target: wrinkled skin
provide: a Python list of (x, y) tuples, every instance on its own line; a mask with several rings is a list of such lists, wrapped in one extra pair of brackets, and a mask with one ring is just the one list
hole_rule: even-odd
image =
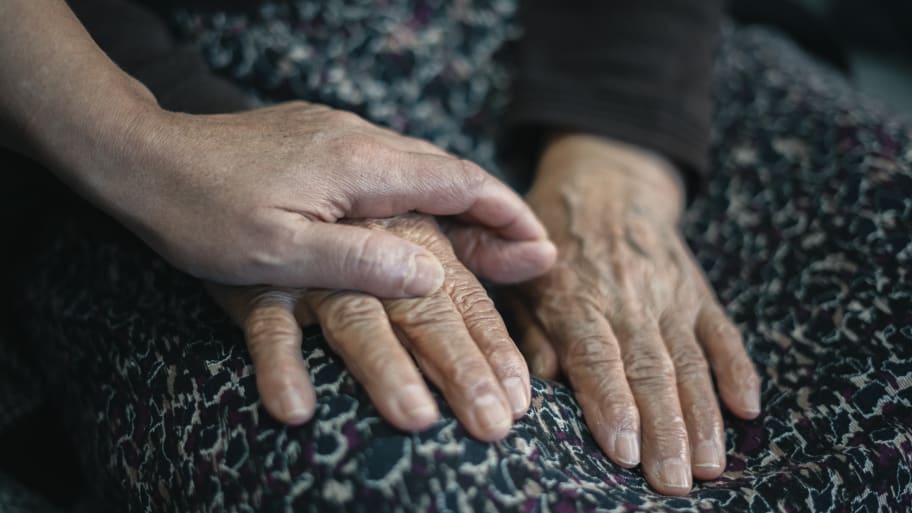
[[(752, 418), (759, 414), (759, 380), (736, 328), (723, 312), (677, 229), (684, 196), (674, 171), (666, 161), (637, 149), (589, 136), (563, 136), (548, 145), (527, 200), (542, 219), (560, 251), (557, 264), (548, 273), (512, 290), (523, 350), (535, 374), (548, 379), (567, 376), (596, 440), (614, 463), (630, 468), (642, 463), (648, 482), (661, 493), (681, 496), (689, 491), (693, 480), (718, 478), (725, 466), (723, 423), (709, 371), (715, 375), (722, 400), (737, 417)], [(305, 422), (313, 412), (314, 398), (300, 359), (300, 323), (320, 322), (327, 338), (390, 422), (404, 429), (421, 429), (438, 417), (420, 377), (400, 343), (410, 349), (429, 378), (439, 386), (469, 432), (483, 440), (500, 440), (509, 429), (508, 410), (516, 418), (528, 407), (528, 376), (487, 296), (455, 256), (444, 237), (429, 218), (409, 216), (391, 220), (361, 222), (364, 227), (387, 230), (429, 248), (448, 271), (443, 289), (427, 299), (377, 300), (361, 293), (224, 288), (214, 289), (215, 295), (245, 328), (266, 409), (283, 422)], [(496, 279), (512, 263), (531, 277), (536, 258), (494, 259), (477, 249), (489, 245), (491, 233), (462, 225), (447, 232), (463, 263)], [(304, 391), (302, 401), (290, 409), (281, 399), (288, 390)], [(500, 420), (483, 422), (472, 406), (499, 414)], [(406, 407), (392, 391), (414, 391)], [(382, 345), (367, 344), (381, 333)], [(478, 402), (484, 390), (494, 398)]]
[[(383, 300), (355, 291), (304, 290), (210, 286), (210, 292), (244, 329), (264, 407), (277, 419), (294, 425), (308, 421), (315, 409), (315, 397), (301, 355), (301, 325), (319, 323), (331, 348), (342, 357), (350, 371), (362, 384), (382, 415), (395, 426), (407, 430), (427, 429), (440, 414), (415, 363), (440, 390), (469, 433), (482, 440), (499, 440), (507, 434), (514, 418), (522, 417), (531, 400), (528, 369), (489, 297), (474, 275), (458, 260), (448, 239), (431, 216), (410, 213), (395, 218), (350, 222), (363, 228), (393, 234), (429, 250), (439, 261), (447, 274), (443, 286), (429, 297)], [(540, 274), (545, 268), (535, 259), (521, 256), (509, 266), (479, 250), (490, 238), (484, 231), (457, 226), (450, 231), (468, 249), (464, 258), (477, 268), (486, 268), (493, 279), (509, 277), (515, 272)]]
[[(533, 245), (542, 253), (554, 253), (539, 222), (518, 195), (473, 163), (451, 156), (431, 144), (378, 127), (355, 115), (316, 104), (292, 102), (232, 114), (200, 115), (170, 112), (160, 108), (150, 90), (121, 70), (95, 43), (65, 2), (46, 0), (11, 0), (0, 3), (0, 121), (0, 142), (43, 163), (83, 196), (130, 228), (176, 267), (195, 276), (227, 284), (248, 285), (265, 283), (291, 287), (356, 288), (384, 298), (428, 295), (442, 284), (445, 274), (436, 258), (423, 247), (384, 232), (336, 223), (339, 219), (385, 217), (416, 211), (456, 217), (490, 231), (492, 243), (477, 251), (509, 252), (514, 243), (524, 252)], [(49, 38), (32, 28), (40, 26), (57, 37)]]
[(426, 141), (406, 137), (374, 125), (353, 114), (303, 102), (290, 102), (263, 109), (223, 115), (192, 115), (161, 112), (148, 137), (154, 141), (135, 164), (124, 168), (138, 171), (99, 182), (104, 198), (115, 198), (111, 208), (160, 253), (181, 269), (219, 283), (246, 285), (266, 283), (290, 287), (320, 287), (364, 290), (380, 297), (418, 297), (435, 291), (443, 282), (443, 271), (434, 256), (421, 246), (382, 231), (336, 223), (340, 219), (385, 217), (416, 211), (439, 215), (453, 215), (472, 225), (486, 229), (500, 244), (491, 251), (509, 250), (512, 245), (537, 247), (541, 252), (553, 251), (542, 227), (519, 196), (476, 165), (448, 154)]
[(546, 226), (559, 251), (558, 262), (550, 272), (519, 288), (514, 294), (523, 348), (534, 374), (554, 379), (562, 372), (571, 385), (597, 442), (614, 462), (627, 468), (641, 463), (648, 482), (662, 494), (683, 495), (691, 489), (692, 477), (708, 480), (719, 476), (725, 467), (723, 423), (709, 371), (715, 375), (722, 400), (733, 414), (748, 419), (759, 415), (759, 379), (745, 351), (738, 330), (726, 316), (677, 229), (683, 202), (682, 188), (669, 164), (655, 155), (598, 137), (570, 135), (555, 139), (544, 154), (527, 200)]

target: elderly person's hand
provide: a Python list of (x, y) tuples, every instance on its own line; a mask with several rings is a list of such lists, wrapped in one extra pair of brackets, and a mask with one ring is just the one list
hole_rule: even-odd
[(426, 428), (438, 418), (438, 408), (414, 362), (439, 389), (468, 431), (481, 440), (498, 440), (507, 434), (514, 418), (522, 416), (530, 402), (530, 385), (527, 367), (487, 294), (473, 274), (459, 260), (466, 261), (472, 270), (495, 281), (510, 281), (539, 273), (542, 266), (537, 250), (510, 253), (478, 252), (489, 235), (482, 229), (463, 226), (452, 228), (453, 247), (432, 216), (413, 214), (387, 219), (368, 220), (352, 223), (372, 232), (393, 234), (427, 249), (438, 259), (447, 274), (443, 286), (430, 297), (381, 300), (360, 292), (237, 287), (210, 285), (210, 293), (243, 328), (252, 357), (263, 404), (272, 415), (284, 422), (295, 424), (307, 421), (314, 414), (315, 398), (301, 355), (301, 325), (320, 323), (328, 343), (364, 387), (381, 414), (394, 425), (407, 431)]
[(192, 115), (162, 111), (148, 89), (124, 73), (101, 51), (65, 3), (51, 0), (9, 0), (0, 4), (0, 142), (47, 164), (80, 193), (124, 223), (175, 266), (199, 277), (230, 284), (258, 284), (359, 289), (383, 297), (422, 296), (439, 288), (445, 271), (427, 249), (390, 234), (334, 223), (342, 218), (383, 217), (410, 212), (459, 216), (464, 221), (488, 228), (492, 251), (524, 251), (533, 246), (540, 256), (553, 252), (542, 227), (520, 197), (476, 165), (447, 154), (432, 145), (379, 128), (354, 115), (298, 101), (240, 113), (220, 115)]
[(595, 438), (613, 462), (631, 468), (642, 461), (644, 474), (654, 488), (665, 494), (685, 494), (691, 489), (692, 475), (703, 480), (718, 477), (726, 466), (723, 424), (710, 375), (714, 373), (723, 403), (737, 416), (750, 419), (760, 414), (759, 378), (743, 346), (741, 336), (718, 303), (705, 278), (680, 235), (677, 225), (683, 204), (683, 190), (668, 162), (640, 150), (592, 136), (566, 135), (553, 141), (543, 156), (528, 201), (542, 219), (559, 250), (559, 261), (550, 272), (517, 290), (519, 336), (533, 373), (554, 379), (561, 371), (569, 380)]

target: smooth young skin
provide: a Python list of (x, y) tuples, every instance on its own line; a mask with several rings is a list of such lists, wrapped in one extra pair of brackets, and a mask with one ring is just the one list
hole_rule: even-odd
[(375, 126), (354, 115), (299, 101), (236, 114), (200, 116), (163, 112), (148, 90), (117, 68), (95, 44), (62, 0), (6, 0), (0, 6), (0, 142), (47, 164), (81, 194), (128, 226), (175, 266), (198, 277), (229, 284), (272, 284), (289, 287), (320, 287), (362, 290), (381, 297), (423, 296), (437, 290), (444, 281), (444, 269), (427, 249), (387, 233), (334, 222), (344, 218), (392, 216), (412, 211), (461, 217), (463, 221), (488, 228), (490, 241), (474, 253), (503, 252), (513, 244), (522, 252), (539, 252), (539, 262), (554, 252), (540, 223), (517, 194), (474, 164), (447, 154), (432, 145)]
[[(440, 414), (415, 363), (440, 390), (467, 430), (480, 440), (498, 440), (506, 436), (514, 419), (523, 416), (530, 403), (530, 382), (526, 364), (483, 287), (457, 257), (448, 239), (432, 216), (412, 214), (392, 218), (351, 223), (371, 230), (391, 233), (426, 248), (441, 262), (447, 274), (442, 289), (425, 298), (380, 300), (367, 294), (349, 291), (303, 290), (209, 286), (210, 293), (243, 328), (257, 374), (257, 383), (265, 408), (280, 421), (296, 425), (308, 421), (315, 412), (315, 395), (301, 356), (301, 325), (319, 323), (331, 348), (342, 357), (351, 372), (363, 385), (381, 414), (392, 424), (404, 430), (416, 431), (429, 427)], [(465, 261), (480, 263), (478, 268), (505, 269), (507, 261), (484, 262), (485, 255), (465, 254)], [(459, 229), (462, 240), (486, 236), (482, 230)], [(541, 264), (514, 260), (508, 261), (517, 267), (540, 268)], [(492, 279), (504, 278), (494, 273)]]
[(760, 413), (759, 378), (743, 346), (739, 331), (724, 313), (679, 232), (678, 223), (683, 204), (683, 191), (669, 164), (658, 157), (631, 147), (589, 135), (566, 135), (552, 142), (544, 154), (527, 200), (542, 219), (559, 250), (559, 261), (548, 273), (517, 289), (518, 317), (522, 322), (522, 347), (536, 375), (553, 379), (561, 372), (569, 379), (597, 442), (614, 462), (628, 468), (641, 463), (648, 482), (661, 493), (682, 496), (690, 491), (693, 477), (713, 480), (726, 468), (723, 424), (710, 375), (712, 369), (723, 402), (734, 415), (750, 420)]

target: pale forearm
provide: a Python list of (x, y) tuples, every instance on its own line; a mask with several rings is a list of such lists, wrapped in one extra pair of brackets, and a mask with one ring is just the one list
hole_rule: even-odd
[(128, 146), (137, 118), (155, 106), (155, 100), (146, 88), (123, 72), (100, 50), (63, 0), (6, 0), (0, 6), (0, 92), (0, 144), (23, 152), (53, 169), (71, 184), (83, 189), (99, 178), (90, 176), (89, 170), (106, 168), (112, 154), (112, 148)]

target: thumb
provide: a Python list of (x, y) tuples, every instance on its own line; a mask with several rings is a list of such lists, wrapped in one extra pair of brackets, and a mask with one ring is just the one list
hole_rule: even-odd
[(382, 298), (398, 298), (430, 295), (443, 284), (445, 273), (443, 267), (434, 255), (420, 246), (388, 233), (342, 224), (306, 221), (301, 223), (293, 242), (287, 245), (278, 257), (270, 260), (258, 278), (265, 283), (279, 284), (289, 287), (301, 287), (357, 290)]
[(507, 239), (524, 240), (545, 238), (546, 230), (530, 208), (516, 192), (473, 162), (448, 155), (416, 152), (384, 151), (370, 155), (370, 161), (355, 174), (362, 179), (344, 181), (343, 192), (351, 202), (345, 217), (351, 218), (370, 217), (386, 217), (413, 211), (434, 215), (460, 215), (464, 221), (486, 227)]
[(485, 279), (504, 284), (525, 281), (545, 273), (555, 263), (557, 251), (553, 243), (546, 239), (520, 240), (507, 240), (495, 234), (489, 229), (475, 225), (455, 224), (445, 230), (451, 242), (455, 253), (461, 262), (475, 274)]

